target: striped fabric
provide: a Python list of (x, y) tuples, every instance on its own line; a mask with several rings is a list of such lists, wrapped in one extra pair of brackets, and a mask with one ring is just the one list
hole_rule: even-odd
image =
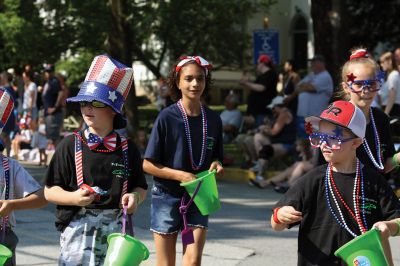
[(0, 89), (0, 133), (6, 123), (10, 115), (13, 110), (14, 104), (14, 102), (12, 98), (9, 93), (5, 90), (4, 89)]

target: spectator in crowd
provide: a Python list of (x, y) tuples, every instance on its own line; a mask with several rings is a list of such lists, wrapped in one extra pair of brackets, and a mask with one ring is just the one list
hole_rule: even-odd
[(249, 80), (249, 77), (246, 73), (239, 82), (239, 84), (249, 91), (247, 102), (247, 116), (245, 119), (249, 124), (254, 123), (256, 127), (261, 126), (267, 113), (266, 106), (271, 103), (272, 99), (278, 94), (276, 89), (278, 80), (278, 76), (276, 72), (271, 58), (267, 55), (263, 54), (258, 57), (257, 64), (257, 69), (258, 75), (255, 81), (253, 82)]
[(38, 111), (36, 103), (37, 103), (37, 95), (38, 91), (37, 86), (33, 81), (34, 76), (32, 71), (24, 71), (22, 75), (22, 76), (24, 83), (24, 89), (23, 100), (22, 104), (23, 116), (25, 119), (30, 118), (31, 122), (30, 127), (33, 128), (36, 126), (36, 121), (38, 117)]
[(145, 130), (146, 129), (140, 129), (136, 131), (135, 139), (135, 143), (140, 153), (142, 158), (145, 152), (147, 145), (148, 141), (147, 134)]
[(163, 109), (168, 106), (172, 104), (173, 102), (171, 97), (169, 88), (164, 77), (161, 76), (157, 81), (158, 84), (157, 89), (157, 98), (156, 103), (159, 110)]
[(48, 143), (48, 139), (46, 137), (46, 127), (44, 117), (40, 116), (42, 117), (39, 117), (37, 130), (33, 132), (33, 134), (31, 144), (32, 148), (38, 148), (39, 152), (39, 166), (44, 165), (42, 166), (47, 166), (47, 156), (46, 151)]
[(287, 60), (284, 64), (284, 71), (285, 73), (283, 81), (283, 93), (285, 97), (284, 102), (288, 108), (292, 111), (293, 115), (296, 115), (298, 103), (298, 96), (295, 92), (295, 88), (297, 84), (298, 84), (300, 80), (300, 76), (299, 75), (296, 71), (295, 65), (293, 60)]
[(230, 92), (225, 99), (225, 109), (220, 115), (222, 121), (223, 131), (223, 143), (229, 143), (233, 141), (237, 135), (241, 126), (242, 120), (242, 116), (241, 111), (237, 109), (238, 103), (239, 105), (239, 100), (238, 96)]
[(44, 71), (45, 71), (44, 76), (45, 83), (43, 89), (42, 95), (43, 101), (44, 112), (46, 124), (46, 131), (47, 137), (52, 143), (56, 147), (60, 139), (60, 132), (62, 127), (63, 121), (62, 105), (62, 101), (65, 97), (60, 82), (54, 75), (54, 65), (46, 64)]
[(380, 63), (382, 70), (386, 72), (386, 78), (385, 82), (382, 87), (382, 88), (379, 92), (380, 102), (382, 106), (382, 110), (389, 116), (400, 116), (400, 77), (399, 72), (396, 65), (394, 54), (390, 52), (385, 52), (387, 53), (382, 54), (380, 58)]
[(397, 69), (400, 73), (400, 47), (396, 49), (394, 53), (395, 54), (395, 58), (397, 67)]
[(25, 149), (31, 149), (32, 131), (24, 118), (22, 118), (19, 123), (20, 132), (16, 134), (13, 140), (12, 141), (12, 149), (14, 154), (14, 158), (19, 161), (19, 156), (20, 150)]
[(262, 189), (270, 187), (271, 185), (274, 186), (274, 190), (278, 192), (286, 192), (290, 186), (291, 186), (297, 181), (299, 177), (305, 174), (315, 166), (313, 162), (313, 153), (311, 150), (311, 146), (308, 139), (298, 139), (296, 142), (296, 150), (299, 156), (299, 160), (297, 161), (280, 173), (276, 175), (271, 178), (262, 180), (260, 181), (252, 179), (249, 180), (251, 184), (257, 187)]
[(311, 70), (312, 72), (302, 79), (297, 85), (293, 94), (293, 97), (298, 95), (297, 122), (297, 131), (298, 137), (307, 138), (304, 126), (304, 117), (320, 114), (328, 105), (328, 104), (333, 92), (333, 82), (330, 74), (326, 69), (324, 56), (316, 54), (311, 60)]
[[(11, 135), (13, 135), (16, 127), (16, 111), (13, 107), (13, 109), (1, 133), (1, 137), (4, 144), (3, 146), (6, 150), (6, 153), (8, 157), (10, 156), (11, 146)], [(12, 77), (12, 75), (7, 72), (3, 72), (1, 73), (0, 74), (0, 88), (2, 88), (7, 91), (7, 92), (12, 98), (15, 104), (17, 95), (11, 85)]]
[(268, 108), (272, 109), (273, 117), (271, 122), (259, 127), (259, 131), (254, 136), (254, 142), (253, 144), (258, 156), (257, 164), (251, 170), (258, 173), (257, 174), (256, 180), (264, 180), (263, 174), (267, 169), (268, 161), (273, 158), (280, 158), (292, 151), (296, 137), (296, 126), (294, 117), (291, 112), (283, 103), (283, 96), (277, 96), (268, 107)]

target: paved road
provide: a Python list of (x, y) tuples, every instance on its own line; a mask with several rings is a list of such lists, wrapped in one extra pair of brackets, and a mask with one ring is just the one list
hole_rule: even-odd
[[(260, 190), (241, 183), (220, 180), (219, 189), (222, 206), (221, 210), (211, 217), (207, 241), (203, 258), (203, 265), (214, 266), (249, 265), (253, 266), (270, 265), (296, 265), (297, 235), (297, 228), (279, 233), (272, 231), (268, 221), (271, 214), (271, 208), (281, 195), (269, 190)], [(31, 211), (21, 211), (17, 213), (17, 225), (16, 232), (20, 239), (17, 251), (17, 265), (56, 265), (56, 259), (58, 255), (58, 233), (54, 227), (54, 205), (49, 205), (43, 209)], [(148, 198), (141, 206), (134, 218), (136, 237), (145, 243), (151, 254), (149, 259), (141, 265), (155, 265), (155, 251), (150, 232), (148, 230), (150, 204)], [(27, 165), (28, 170), (38, 181), (43, 182), (44, 169)], [(400, 237), (392, 239), (392, 247), (398, 251), (400, 247)], [(400, 265), (400, 252), (395, 252), (395, 265)], [(181, 265), (181, 258), (178, 254), (177, 265)], [(181, 243), (176, 246), (181, 255)]]

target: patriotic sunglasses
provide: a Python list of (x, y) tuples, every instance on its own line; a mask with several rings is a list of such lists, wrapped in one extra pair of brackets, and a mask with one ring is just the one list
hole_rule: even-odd
[(347, 83), (353, 93), (359, 93), (364, 92), (364, 94), (366, 89), (368, 89), (370, 93), (371, 92), (375, 92), (380, 90), (385, 76), (384, 72), (380, 71), (379, 72), (375, 79), (361, 80), (355, 80), (356, 76), (355, 77), (353, 73), (348, 74), (347, 77)]
[(332, 150), (339, 150), (341, 146), (341, 144), (356, 138), (357, 137), (351, 137), (343, 139), (343, 138), (336, 136), (318, 132), (315, 132), (309, 135), (309, 137), (310, 143), (313, 148), (319, 148), (324, 142), (326, 146), (326, 147)]
[(85, 107), (90, 106), (96, 108), (103, 108), (107, 107), (107, 105), (101, 102), (97, 101), (87, 102), (89, 101), (82, 101), (80, 102), (79, 103), (80, 107)]
[(200, 56), (183, 56), (185, 57), (181, 57), (175, 69), (176, 72), (178, 73), (185, 64), (191, 61), (195, 61), (197, 64), (205, 69), (206, 75), (208, 75), (208, 71), (212, 68), (212, 65), (206, 60)]

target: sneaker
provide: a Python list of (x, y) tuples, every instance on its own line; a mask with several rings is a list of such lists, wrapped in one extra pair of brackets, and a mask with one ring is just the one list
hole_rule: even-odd
[(259, 182), (264, 180), (264, 177), (260, 175), (257, 175), (255, 179), (255, 180)]

